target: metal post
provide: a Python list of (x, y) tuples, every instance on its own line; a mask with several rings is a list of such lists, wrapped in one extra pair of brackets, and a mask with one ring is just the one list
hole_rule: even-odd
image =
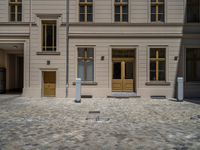
[(184, 97), (184, 88), (183, 81), (184, 83), (183, 78), (184, 77), (178, 77), (177, 80), (177, 100), (179, 101), (183, 101)]
[(78, 78), (76, 80), (76, 97), (75, 102), (77, 103), (81, 103), (81, 80), (82, 79)]

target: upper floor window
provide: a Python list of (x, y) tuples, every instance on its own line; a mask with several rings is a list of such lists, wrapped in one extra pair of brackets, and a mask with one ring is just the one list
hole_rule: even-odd
[(9, 4), (10, 14), (10, 21), (17, 21), (15, 22), (19, 21), (22, 21), (22, 0), (10, 0)]
[(94, 48), (78, 48), (78, 78), (81, 78), (82, 81), (94, 81)]
[(93, 20), (93, 0), (79, 0), (79, 21), (82, 22), (92, 22)]
[(200, 0), (187, 0), (187, 22), (190, 23), (199, 23), (200, 21)]
[(186, 80), (189, 82), (200, 82), (200, 48), (187, 48), (186, 51)]
[(57, 33), (56, 29), (57, 31), (56, 25), (56, 21), (51, 21), (47, 20), (49, 21), (42, 21), (42, 50), (45, 51), (56, 51), (57, 36), (56, 35)]
[(164, 48), (150, 48), (150, 81), (165, 81), (166, 79), (166, 49)]
[(165, 1), (163, 0), (151, 0), (151, 22), (164, 22), (165, 20)]
[(115, 22), (128, 22), (128, 0), (115, 0), (115, 5), (114, 3), (115, 7), (115, 11), (114, 9), (115, 13)]

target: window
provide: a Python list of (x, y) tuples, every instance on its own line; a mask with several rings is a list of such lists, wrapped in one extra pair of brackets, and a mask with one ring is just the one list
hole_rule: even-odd
[(56, 21), (42, 21), (42, 50), (45, 51), (56, 51), (56, 44), (57, 38), (56, 33), (57, 35)]
[(196, 81), (200, 82), (200, 48), (187, 48), (186, 51), (186, 80), (189, 82), (193, 82), (191, 81), (196, 82), (194, 81), (198, 82)]
[(151, 22), (164, 22), (165, 20), (165, 3), (164, 5), (165, 1), (163, 0), (151, 0)]
[(166, 73), (166, 52), (165, 48), (150, 48), (150, 81), (163, 81), (167, 80), (165, 79)]
[(10, 0), (9, 4), (10, 14), (10, 21), (19, 22), (17, 21), (22, 21), (22, 0)]
[(78, 48), (78, 78), (81, 78), (82, 81), (94, 81), (94, 49), (92, 48)]
[(187, 22), (190, 23), (199, 23), (200, 21), (200, 1), (198, 0), (187, 0)]
[(128, 22), (128, 0), (115, 0), (115, 5), (114, 3), (115, 7), (115, 11), (114, 9), (115, 13), (115, 22)]
[(93, 20), (93, 0), (80, 0), (79, 3), (79, 21), (82, 22), (92, 22)]

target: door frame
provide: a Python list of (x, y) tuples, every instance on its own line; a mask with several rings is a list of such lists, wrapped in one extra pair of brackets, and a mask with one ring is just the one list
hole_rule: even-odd
[(58, 80), (58, 74), (57, 69), (41, 69), (41, 97), (46, 97), (48, 96), (44, 96), (44, 82), (43, 73), (46, 72), (55, 72), (56, 76), (55, 83), (56, 81), (55, 86), (56, 84), (55, 91), (55, 98), (57, 94)]
[(112, 54), (113, 50), (131, 50), (135, 51), (135, 59), (134, 57), (135, 61), (135, 81), (134, 86), (135, 84), (135, 91), (134, 89), (133, 93), (137, 93), (139, 84), (138, 75), (139, 77), (138, 72), (138, 45), (126, 45), (122, 46), (112, 45), (111, 47), (110, 45), (109, 52), (109, 59), (110, 57), (108, 66), (109, 68), (109, 83), (108, 87), (110, 88), (110, 93), (113, 93), (112, 88), (112, 74), (113, 76), (112, 71), (113, 67), (112, 64), (113, 66), (113, 61)]

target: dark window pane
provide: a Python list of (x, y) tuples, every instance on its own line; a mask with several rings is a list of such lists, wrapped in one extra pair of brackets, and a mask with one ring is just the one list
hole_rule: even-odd
[(121, 79), (121, 62), (116, 62), (118, 63), (114, 63), (113, 66), (113, 79)]
[(15, 21), (15, 14), (10, 14), (10, 21)]
[(52, 26), (48, 25), (47, 28), (47, 32), (46, 30), (47, 34), (47, 46), (52, 46), (53, 40), (53, 30)]
[(128, 14), (128, 5), (126, 5), (122, 7), (123, 12), (122, 10), (122, 12)]
[(92, 6), (88, 6), (87, 9), (87, 13), (93, 13), (93, 7)]
[(88, 22), (92, 22), (93, 20), (93, 15), (91, 14), (87, 14), (87, 20)]
[(19, 14), (17, 15), (18, 19), (17, 21), (21, 21), (22, 20), (22, 16), (23, 15)]
[(158, 13), (164, 13), (164, 5), (159, 5)]
[(164, 14), (159, 14), (158, 17), (158, 21), (164, 22)]
[(18, 13), (22, 13), (22, 6), (18, 6)]
[(159, 49), (159, 58), (165, 58), (166, 53), (165, 50), (166, 49)]
[(133, 79), (133, 62), (126, 62), (125, 65), (125, 79)]
[(128, 15), (126, 14), (121, 15), (123, 16), (123, 22), (127, 22), (128, 20)]
[(85, 7), (84, 6), (80, 6), (79, 9), (80, 14), (81, 13), (85, 13)]
[(79, 17), (80, 21), (81, 22), (85, 21), (85, 14), (80, 14), (80, 19)]
[(200, 1), (198, 0), (187, 0), (187, 22), (192, 23), (200, 22)]
[(154, 22), (156, 21), (156, 14), (151, 14), (151, 21)]
[(150, 58), (156, 58), (156, 49), (150, 49)]
[(10, 8), (11, 13), (15, 13), (15, 5), (11, 5)]
[(94, 56), (94, 52), (93, 48), (88, 48), (87, 51), (87, 57), (89, 58), (93, 58)]
[(156, 81), (156, 71), (150, 71), (150, 81)]
[(118, 22), (120, 21), (120, 14), (115, 14), (115, 21)]
[(120, 6), (115, 6), (115, 14), (120, 14)]
[(85, 52), (84, 48), (79, 48), (78, 51), (78, 57), (85, 57)]
[(156, 7), (157, 6), (153, 5), (151, 7), (151, 14), (156, 14)]
[(200, 54), (200, 49), (196, 48), (188, 48), (186, 51), (186, 75), (187, 81), (199, 82), (200, 80), (200, 58), (199, 60)]

